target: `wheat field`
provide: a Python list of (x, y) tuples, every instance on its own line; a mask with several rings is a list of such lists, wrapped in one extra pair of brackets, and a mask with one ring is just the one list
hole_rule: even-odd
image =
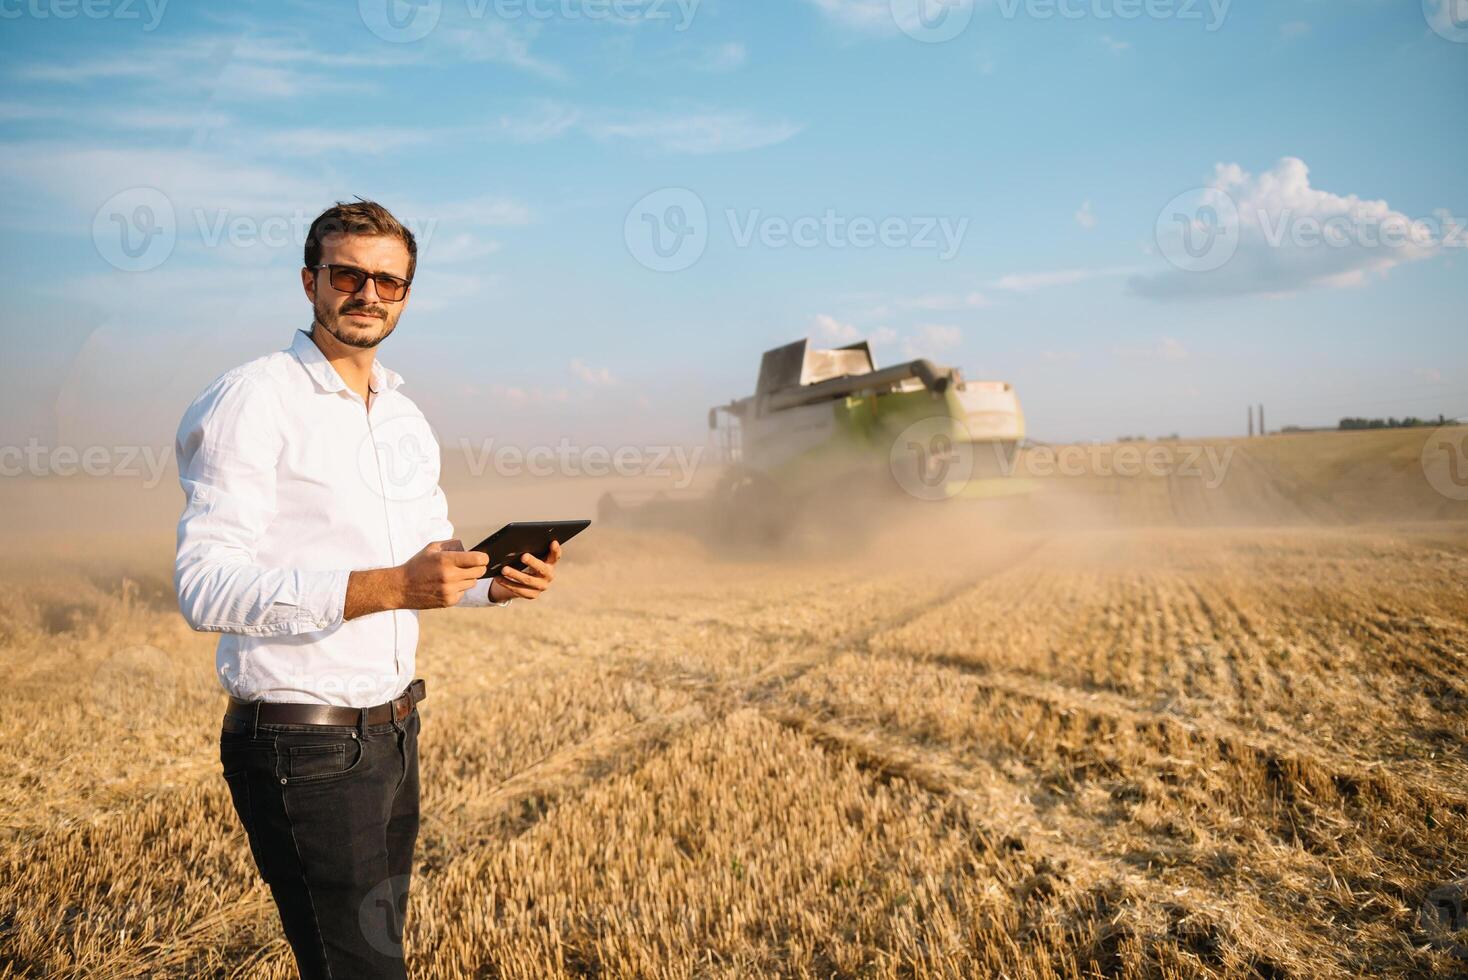
[[(1468, 959), (1421, 911), (1468, 874), (1468, 509), (1431, 491), (1417, 468), (1421, 433), (1286, 436), (1243, 443), (1219, 488), (1173, 478), (1076, 478), (1006, 508), (953, 501), (894, 516), (858, 550), (726, 555), (674, 530), (601, 526), (568, 551), (554, 594), (538, 604), (424, 614), (418, 673), (429, 683), (422, 734), (423, 822), (405, 945), (414, 977), (1307, 977), (1463, 975)], [(10, 558), (0, 599), (0, 652), (7, 680), (0, 720), (0, 977), (292, 977), (295, 971), (265, 886), (257, 881), (217, 766), (220, 693), (211, 672), (213, 638), (188, 631), (170, 593), (171, 536), (140, 524), (125, 551), (94, 562), (77, 542)], [(123, 710), (147, 721), (120, 727)]]

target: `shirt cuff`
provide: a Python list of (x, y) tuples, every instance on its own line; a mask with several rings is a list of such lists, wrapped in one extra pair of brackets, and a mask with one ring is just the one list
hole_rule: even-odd
[(344, 620), (345, 604), (351, 570), (345, 569), (305, 574), (319, 577), (319, 583), (313, 583), (309, 608), (318, 612), (319, 616), (316, 625), (323, 630), (341, 625)]
[(512, 600), (506, 600), (498, 602), (491, 601), (490, 596), (492, 577), (487, 576), (479, 580), (464, 593), (457, 605), (459, 607), (483, 607), (488, 606), (503, 607), (509, 605)]

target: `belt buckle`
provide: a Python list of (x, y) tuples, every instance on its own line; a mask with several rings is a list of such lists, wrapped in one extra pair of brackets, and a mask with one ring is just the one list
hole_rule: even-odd
[(414, 703), (412, 697), (407, 694), (403, 694), (392, 702), (392, 708), (394, 720), (400, 722), (407, 718), (413, 709)]

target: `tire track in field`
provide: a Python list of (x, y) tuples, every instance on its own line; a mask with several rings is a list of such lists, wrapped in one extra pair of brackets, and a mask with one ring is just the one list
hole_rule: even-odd
[[(1462, 841), (1468, 829), (1468, 800), (1382, 774), (1258, 745), (1240, 732), (1202, 731), (1180, 720), (1140, 714), (1119, 699), (1092, 695), (1058, 704), (1055, 691), (1024, 678), (964, 676), (965, 684), (980, 688), (985, 701), (971, 703), (967, 714), (947, 703), (940, 710), (948, 720), (962, 718), (955, 729), (926, 718), (910, 718), (900, 705), (878, 700), (904, 662), (893, 659), (891, 671), (854, 681), (861, 668), (846, 665), (825, 691), (799, 690), (790, 709), (809, 719), (908, 744), (914, 758), (945, 757), (988, 782), (998, 777), (1023, 788), (1025, 798), (1042, 803), (1035, 811), (1047, 841), (1058, 836), (1090, 852), (1113, 854), (1124, 864), (1140, 843), (1149, 860), (1205, 876), (1190, 885), (1211, 893), (1220, 906), (1265, 900), (1274, 916), (1282, 907), (1265, 897), (1286, 882), (1302, 904), (1300, 925), (1308, 934), (1311, 922), (1343, 920), (1372, 931), (1373, 942), (1394, 946), (1416, 927), (1410, 912), (1430, 887), (1468, 861)], [(1285, 861), (1277, 875), (1269, 867), (1271, 849)], [(947, 746), (971, 745), (960, 761)], [(876, 686), (864, 695), (856, 692), (862, 682)], [(1131, 817), (1108, 812), (1125, 806)], [(1098, 711), (1094, 701), (1112, 702)]]
[[(1117, 928), (1151, 944), (1170, 940), (1186, 948), (1191, 939), (1180, 930), (1158, 936), (1145, 921), (1147, 911), (1171, 910), (1173, 923), (1204, 918), (1218, 942), (1219, 937), (1232, 948), (1205, 950), (1204, 966), (1229, 974), (1229, 966), (1246, 965), (1267, 975), (1291, 976), (1282, 965), (1300, 954), (1279, 940), (1277, 915), (1242, 914), (1235, 908), (1225, 912), (1236, 896), (1220, 883), (1211, 889), (1205, 879), (1191, 879), (1185, 887), (1132, 869), (1120, 862), (1096, 857), (1106, 850), (1095, 823), (1062, 816), (1056, 808), (1041, 809), (1034, 804), (1035, 791), (994, 767), (959, 759), (929, 743), (913, 743), (895, 732), (858, 729), (794, 705), (769, 705), (760, 710), (766, 717), (853, 761), (881, 780), (903, 779), (935, 796), (956, 801), (969, 811), (971, 821), (981, 828), (990, 848), (1015, 849), (1040, 858), (1044, 865), (1058, 870), (1063, 881), (1075, 892), (1087, 888), (1122, 893), (1110, 903), (1117, 909)], [(1338, 946), (1322, 936), (1305, 952), (1321, 970), (1313, 977), (1351, 976), (1351, 961)], [(1295, 921), (1293, 932), (1309, 934), (1309, 920)], [(995, 826), (995, 814), (1003, 814), (1004, 826)]]
[[(481, 847), (525, 834), (554, 808), (577, 800), (594, 784), (641, 764), (650, 754), (679, 734), (715, 723), (734, 712), (772, 699), (780, 690), (813, 669), (831, 661), (852, 645), (864, 645), (870, 637), (918, 617), (974, 586), (976, 582), (1009, 566), (1011, 554), (990, 558), (940, 594), (907, 605), (870, 623), (854, 627), (811, 653), (773, 660), (746, 676), (731, 678), (720, 674), (669, 665), (667, 661), (621, 657), (607, 667), (612, 674), (671, 693), (691, 696), (694, 702), (674, 712), (649, 718), (613, 731), (603, 732), (558, 748), (499, 782), (487, 795), (455, 807), (447, 821), (461, 829), (432, 853), (427, 873), (442, 882)], [(597, 660), (564, 646), (557, 653), (571, 660)], [(1041, 542), (1028, 542), (1017, 560), (1024, 561)], [(780, 642), (799, 641), (803, 636), (780, 635)]]
[(1304, 749), (1268, 733), (1247, 729), (1226, 718), (1205, 714), (1153, 710), (1112, 692), (1072, 688), (1028, 675), (993, 670), (963, 659), (928, 655), (921, 659), (964, 674), (981, 690), (1039, 705), (1058, 717), (1070, 716), (1089, 724), (1098, 723), (1113, 731), (1128, 728), (1162, 752), (1170, 752), (1179, 742), (1214, 747), (1220, 759), (1253, 759), (1272, 770), (1294, 770), (1315, 775), (1321, 782), (1338, 786), (1342, 795), (1351, 798), (1364, 789), (1373, 789), (1385, 800), (1400, 800), (1418, 808), (1437, 807), (1456, 816), (1468, 818), (1468, 792), (1393, 772), (1381, 766), (1368, 766), (1352, 758), (1332, 754), (1313, 744)]

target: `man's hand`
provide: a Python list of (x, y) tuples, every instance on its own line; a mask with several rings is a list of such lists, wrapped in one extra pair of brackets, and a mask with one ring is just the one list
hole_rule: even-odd
[(402, 565), (387, 568), (353, 571), (349, 578), (344, 615), (347, 620), (370, 613), (392, 609), (430, 609), (454, 606), (483, 574), (490, 559), (482, 552), (466, 551), (458, 539), (431, 542)]
[(403, 603), (399, 608), (422, 609), (442, 608), (455, 605), (483, 574), (489, 562), (488, 556), (482, 552), (466, 551), (460, 540), (450, 540), (431, 542), (402, 566), (404, 577)]
[(561, 548), (558, 541), (552, 541), (549, 551), (544, 560), (527, 553), (521, 554), (521, 560), (527, 566), (525, 571), (507, 566), (491, 582), (489, 594), (491, 601), (500, 602), (515, 598), (535, 599), (549, 588), (554, 578), (554, 567), (561, 555)]

